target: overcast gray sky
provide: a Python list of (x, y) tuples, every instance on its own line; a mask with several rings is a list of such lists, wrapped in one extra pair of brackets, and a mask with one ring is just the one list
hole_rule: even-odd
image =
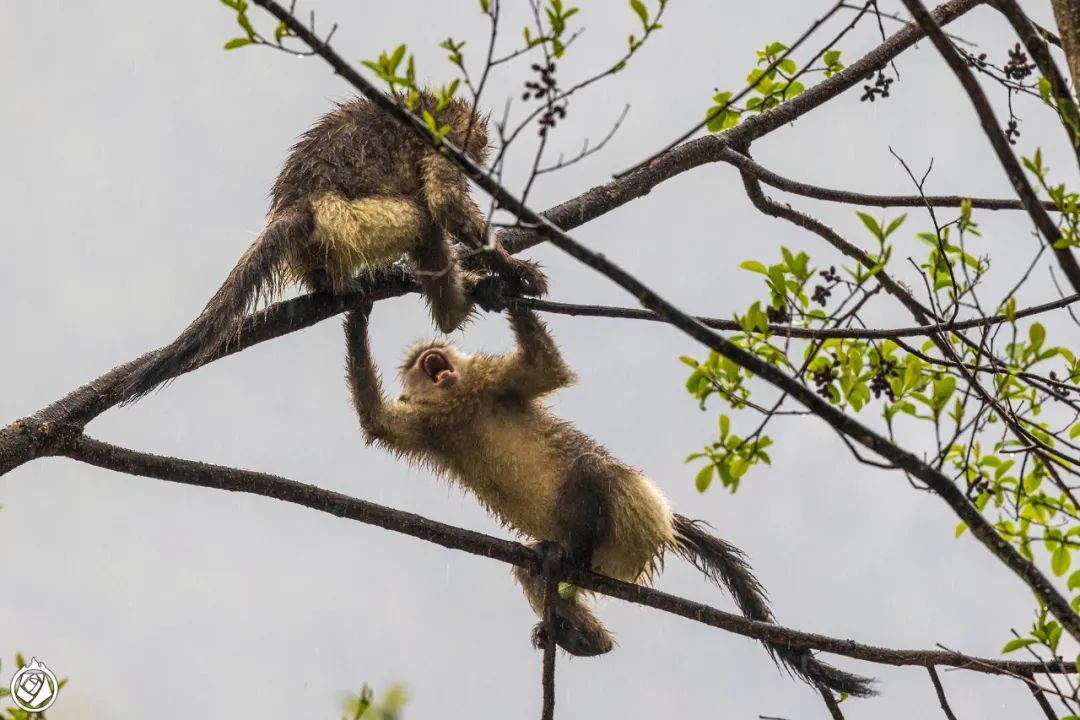
[[(540, 655), (528, 644), (533, 617), (507, 566), (283, 503), (114, 474), (61, 459), (28, 464), (0, 481), (0, 682), (9, 681), (13, 652), (33, 653), (72, 681), (48, 716), (54, 720), (168, 720), (193, 717), (337, 718), (342, 695), (366, 682), (379, 690), (399, 680), (411, 691), (407, 717), (535, 717), (540, 709)], [(262, 225), (268, 189), (293, 138), (351, 90), (320, 62), (250, 48), (226, 53), (220, 46), (237, 32), (231, 12), (217, 2), (6, 0), (0, 4), (0, 81), (6, 92), (0, 122), (0, 289), (6, 311), (0, 367), (0, 421), (26, 415), (94, 376), (171, 338), (194, 316)], [(555, 397), (554, 408), (653, 478), (682, 513), (705, 519), (748, 552), (783, 624), (875, 644), (992, 654), (1032, 617), (1031, 594), (971, 538), (953, 539), (955, 520), (942, 502), (909, 486), (903, 476), (858, 465), (822, 422), (802, 417), (775, 422), (773, 468), (752, 471), (737, 495), (696, 492), (685, 456), (713, 438), (718, 405), (703, 414), (684, 392), (681, 354), (704, 354), (691, 339), (660, 325), (555, 316), (549, 321), (581, 383)], [(465, 527), (507, 536), (468, 495), (363, 444), (343, 386), (343, 337), (336, 319), (206, 367), (132, 407), (111, 411), (89, 426), (92, 435), (138, 449), (269, 471)], [(760, 46), (793, 39), (832, 3), (800, 0), (748, 3), (671, 1), (664, 28), (621, 75), (582, 95), (554, 136), (555, 151), (574, 152), (584, 137), (600, 138), (627, 102), (631, 113), (608, 148), (572, 169), (540, 179), (530, 200), (537, 209), (574, 196), (650, 154), (701, 118), (714, 88), (738, 89)], [(754, 157), (775, 170), (808, 181), (866, 191), (908, 191), (909, 182), (887, 146), (921, 169), (934, 158), (928, 191), (1006, 196), (1010, 188), (955, 81), (928, 42), (898, 61), (901, 78), (888, 102), (859, 103), (857, 89), (758, 143)], [(602, 659), (559, 660), (558, 717), (824, 717), (817, 693), (776, 670), (759, 644), (661, 613), (606, 599), (599, 605), (620, 646)], [(764, 295), (758, 278), (736, 267), (742, 259), (778, 259), (780, 244), (810, 252), (819, 266), (838, 262), (817, 238), (753, 210), (732, 167), (709, 165), (666, 182), (649, 195), (573, 232), (690, 311), (726, 317)], [(321, 23), (340, 22), (334, 45), (355, 62), (405, 40), (416, 50), (421, 79), (441, 82), (451, 73), (435, 44), (451, 34), (477, 54), (485, 30), (474, 0), (376, 3), (312, 1)], [(848, 718), (912, 718), (940, 714), (924, 670), (881, 668), (836, 657), (836, 665), (881, 678), (881, 699), (844, 703)], [(581, 2), (580, 24), (589, 27), (559, 69), (564, 85), (611, 61), (637, 22), (624, 2)], [(943, 678), (959, 717), (1032, 717), (1037, 710), (1022, 685), (955, 672)], [(1037, 246), (1023, 216), (984, 213), (981, 251), (993, 255), (993, 288), (1013, 283)], [(410, 297), (377, 304), (372, 333), (376, 356), (390, 370), (407, 343), (433, 333), (420, 299)], [(632, 304), (623, 292), (549, 247), (529, 252), (548, 267), (554, 300)], [(1063, 179), (1075, 182), (1059, 132), (1032, 103), (1021, 99), (1023, 153), (1040, 143)], [(982, 8), (953, 27), (1000, 61), (1014, 41), (1003, 20)], [(726, 608), (731, 601), (674, 560), (657, 586)], [(489, 317), (458, 334), (464, 348), (500, 351), (511, 342), (503, 318)], [(861, 243), (870, 240), (848, 207), (792, 199)], [(488, 109), (518, 96), (526, 68), (516, 64), (493, 79)], [(914, 211), (897, 244), (897, 258), (925, 252), (911, 237), (929, 221)], [(877, 42), (872, 22), (839, 45), (849, 62)], [(1044, 268), (1020, 304), (1055, 298)], [(911, 320), (884, 300), (873, 317), (905, 326)], [(515, 154), (508, 180), (515, 187), (530, 156)], [(1051, 24), (1047, 2), (1027, 3), (1036, 19)], [(928, 440), (917, 427), (901, 436), (918, 449)], [(1069, 325), (1050, 323), (1052, 337), (1067, 341)], [(520, 37), (517, 18), (504, 33), (508, 44)], [(273, 27), (259, 9), (251, 9), (259, 27)]]

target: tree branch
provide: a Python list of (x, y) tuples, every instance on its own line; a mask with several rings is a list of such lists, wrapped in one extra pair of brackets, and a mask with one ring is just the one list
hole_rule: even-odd
[[(768, 324), (768, 331), (771, 335), (803, 339), (854, 338), (859, 339), (886, 339), (931, 336), (946, 332), (955, 332), (1009, 322), (1009, 318), (1002, 314), (985, 317), (939, 324), (894, 328), (804, 328), (783, 324)], [(526, 308), (537, 311), (572, 316), (617, 318), (661, 322), (667, 321), (655, 312), (633, 308), (563, 303), (528, 297), (520, 297), (510, 301), (511, 306)], [(1018, 310), (1015, 314), (1016, 319), (1037, 315), (1074, 304), (1080, 300), (1080, 293), (1050, 302)], [(695, 316), (696, 320), (713, 329), (742, 332), (743, 328), (737, 321), (711, 317)]]
[(927, 667), (931, 680), (938, 698), (939, 703), (947, 719), (948, 720), (957, 720), (949, 704), (942, 684), (934, 666)]
[[(147, 477), (185, 485), (257, 495), (313, 509), (331, 515), (368, 524), (453, 549), (542, 572), (544, 560), (539, 553), (524, 545), (460, 528), (300, 482), (270, 474), (139, 452), (86, 437), (76, 431), (53, 447), (53, 454), (129, 475)], [(982, 658), (945, 650), (899, 650), (877, 647), (753, 620), (643, 586), (626, 583), (563, 564), (556, 568), (556, 577), (586, 589), (667, 612), (735, 634), (796, 649), (812, 649), (879, 664), (895, 666), (940, 666), (955, 667), (987, 674), (1024, 675), (1048, 673), (1076, 673), (1075, 662), (1018, 661)]]
[[(741, 146), (789, 124), (849, 89), (863, 82), (864, 78), (884, 66), (924, 37), (924, 32), (915, 25), (908, 25), (839, 73), (808, 88), (796, 97), (764, 112), (747, 118), (729, 130), (687, 142), (649, 164), (611, 182), (594, 188), (543, 213), (544, 217), (565, 230), (573, 229), (649, 192), (663, 181), (698, 166), (719, 160), (726, 146)], [(498, 237), (510, 252), (519, 252), (545, 240), (540, 232), (530, 228), (515, 228), (502, 231)], [(949, 0), (934, 10), (933, 15), (941, 25), (948, 24), (986, 0)]]
[(1059, 265), (1075, 291), (1080, 293), (1080, 265), (1069, 248), (1054, 247), (1062, 237), (1060, 230), (1043, 207), (1000, 128), (985, 93), (965, 62), (945, 36), (939, 24), (919, 0), (902, 0), (918, 24), (928, 35), (964, 88), (979, 118), (980, 123), (1009, 179), (1028, 213), (1052, 250)]
[(1060, 120), (1074, 153), (1075, 158), (1080, 165), (1080, 116), (1071, 92), (1065, 79), (1050, 53), (1049, 48), (1039, 29), (1022, 10), (1015, 0), (994, 0), (991, 4), (1003, 14), (1012, 26), (1043, 76), (1049, 81), (1052, 93), (1056, 101)]
[[(826, 188), (786, 178), (766, 168), (731, 148), (726, 148), (718, 160), (732, 165), (773, 187), (784, 191), (818, 200), (877, 207), (954, 207), (959, 208), (964, 200), (969, 200), (973, 208), (991, 210), (1025, 210), (1023, 204), (1018, 200), (968, 197), (957, 195), (948, 196), (886, 195), (876, 195)], [(1049, 211), (1058, 211), (1053, 201), (1043, 201), (1043, 207)]]

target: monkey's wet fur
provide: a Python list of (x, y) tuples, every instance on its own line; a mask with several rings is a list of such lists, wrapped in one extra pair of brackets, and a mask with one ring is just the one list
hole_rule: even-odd
[[(471, 314), (478, 269), (496, 270), (523, 295), (542, 295), (547, 284), (537, 265), (511, 257), (498, 243), (486, 245), (487, 222), (469, 194), (468, 178), (455, 165), (408, 128), (366, 99), (356, 99), (339, 105), (308, 130), (294, 146), (271, 190), (272, 202), (265, 229), (244, 254), (200, 315), (172, 343), (158, 351), (129, 376), (121, 391), (124, 402), (137, 400), (170, 378), (219, 352), (235, 337), (243, 317), (261, 301), (273, 296), (287, 283), (300, 283), (312, 292), (338, 293), (348, 288), (360, 270), (387, 267), (407, 255), (437, 325), (444, 333), (454, 330)], [(434, 95), (423, 92), (411, 112), (429, 112), (440, 126), (450, 126), (447, 138), (480, 165), (489, 152), (486, 121), (466, 100), (454, 99), (441, 109)], [(454, 240), (471, 249), (459, 258)]]
[[(530, 311), (511, 309), (510, 318), (517, 348), (511, 355), (466, 354), (449, 343), (430, 343), (412, 349), (398, 373), (405, 392), (395, 401), (385, 398), (367, 343), (369, 306), (346, 316), (347, 382), (367, 441), (433, 470), (472, 492), (492, 515), (545, 550), (554, 546), (564, 560), (618, 580), (642, 584), (650, 582), (668, 550), (694, 564), (710, 581), (728, 589), (744, 616), (756, 621), (775, 622), (764, 591), (740, 550), (705, 531), (702, 524), (673, 513), (661, 492), (647, 477), (616, 459), (590, 437), (548, 411), (541, 398), (575, 380), (543, 323)], [(567, 597), (561, 592), (555, 601), (554, 641), (569, 654), (595, 657), (613, 649), (613, 637), (594, 613), (582, 590), (578, 589)], [(810, 684), (855, 696), (875, 695), (872, 680), (844, 672), (817, 659), (810, 651), (765, 643), (772, 657)], [(543, 619), (546, 579), (535, 571), (516, 567), (514, 573), (534, 611)], [(532, 633), (539, 647), (547, 631), (542, 621)]]

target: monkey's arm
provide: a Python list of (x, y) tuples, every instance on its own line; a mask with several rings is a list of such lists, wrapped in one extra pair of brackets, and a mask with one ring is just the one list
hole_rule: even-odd
[(406, 419), (403, 412), (385, 399), (379, 378), (371, 357), (367, 331), (369, 322), (370, 304), (366, 309), (351, 311), (346, 315), (345, 328), (347, 347), (347, 378), (354, 406), (368, 442), (377, 442), (399, 448), (404, 444)]
[(466, 176), (447, 159), (435, 152), (428, 152), (421, 160), (421, 169), (424, 199), (432, 218), (437, 226), (453, 235), (471, 248), (481, 248), (486, 244), (487, 224), (479, 209), (470, 197)]
[(506, 275), (518, 285), (516, 289), (524, 294), (538, 296), (547, 293), (546, 278), (536, 263), (514, 258), (496, 241), (487, 246), (488, 226), (483, 214), (470, 195), (466, 176), (447, 159), (432, 151), (420, 161), (425, 203), (436, 225), (456, 238), (476, 253), (462, 259), (466, 268), (475, 269), (481, 265), (492, 271)]
[(472, 294), (476, 284), (476, 276), (463, 270), (456, 258), (449, 239), (439, 227), (430, 225), (424, 233), (414, 252), (415, 272), (436, 323), (442, 332), (449, 333), (456, 329), (467, 317), (473, 306)]
[(505, 364), (496, 384), (500, 390), (529, 398), (538, 396), (572, 384), (575, 380), (575, 375), (563, 359), (558, 347), (543, 323), (531, 310), (510, 309), (509, 313), (511, 325), (517, 340), (517, 350), (505, 359)]

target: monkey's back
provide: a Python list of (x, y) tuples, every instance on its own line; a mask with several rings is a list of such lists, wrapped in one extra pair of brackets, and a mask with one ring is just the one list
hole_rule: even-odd
[(327, 193), (334, 193), (348, 200), (371, 195), (412, 195), (419, 192), (418, 157), (427, 150), (418, 137), (366, 99), (355, 99), (341, 104), (304, 133), (291, 150), (280, 173), (271, 190), (272, 212), (291, 207), (306, 206)]
[(448, 448), (439, 464), (455, 480), (474, 493), (487, 509), (508, 525), (533, 539), (553, 540), (558, 498), (574, 461), (586, 454), (598, 456), (614, 481), (604, 485), (609, 499), (610, 529), (595, 551), (593, 568), (606, 575), (635, 583), (650, 574), (656, 561), (673, 541), (672, 514), (664, 497), (650, 480), (612, 456), (605, 448), (570, 423), (553, 415), (539, 401), (505, 403), (495, 400), (489, 412), (476, 413), (478, 420), (458, 426), (454, 448)]

